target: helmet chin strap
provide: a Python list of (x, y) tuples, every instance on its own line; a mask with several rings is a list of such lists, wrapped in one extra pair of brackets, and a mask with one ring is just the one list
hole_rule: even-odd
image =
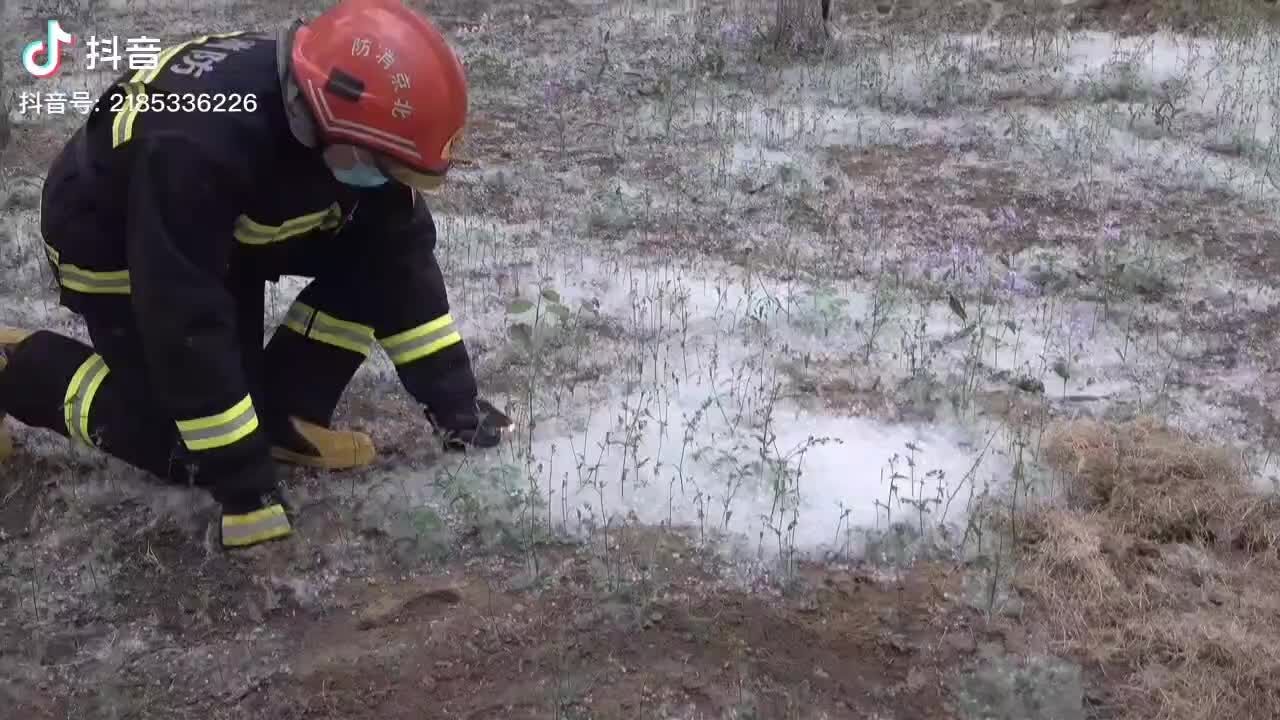
[(302, 20), (295, 20), (277, 33), (277, 71), (285, 107), (286, 116), (292, 133), (297, 140), (306, 147), (315, 148), (319, 146), (318, 133), (315, 121), (296, 81), (293, 75), (291, 66), (293, 39), (298, 29), (304, 24)]

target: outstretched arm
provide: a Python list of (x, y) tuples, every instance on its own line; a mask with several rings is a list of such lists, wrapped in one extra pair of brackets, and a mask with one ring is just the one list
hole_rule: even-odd
[(451, 312), (445, 282), (435, 255), (436, 229), (433, 218), (416, 192), (394, 184), (363, 201), (346, 232), (363, 245), (380, 269), (378, 287), (368, 289), (373, 304), (364, 315), (371, 318), (377, 340), (392, 361), (406, 390), (424, 407), (431, 422), (446, 439), (447, 446), (456, 449), (469, 444), (485, 446), (496, 444), (501, 430), (509, 426), (511, 421), (478, 396), (477, 384), (464, 338)]

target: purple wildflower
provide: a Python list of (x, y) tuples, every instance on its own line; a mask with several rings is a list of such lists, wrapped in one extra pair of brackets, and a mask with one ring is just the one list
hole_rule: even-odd
[(557, 105), (559, 101), (564, 94), (564, 86), (562, 82), (556, 79), (548, 79), (544, 84), (543, 90), (544, 102), (549, 108)]
[(1121, 233), (1119, 225), (1114, 221), (1108, 221), (1104, 227), (1102, 235), (1102, 239), (1104, 244), (1104, 248), (1113, 248), (1119, 245), (1121, 238)]
[(1005, 229), (1015, 231), (1019, 229), (1023, 226), (1024, 222), (1018, 215), (1016, 209), (1009, 206), (1004, 206), (999, 209), (997, 220), (998, 224)]
[(750, 31), (746, 22), (738, 21), (736, 22), (726, 22), (720, 26), (720, 40), (726, 44), (731, 45), (742, 43), (750, 37)]

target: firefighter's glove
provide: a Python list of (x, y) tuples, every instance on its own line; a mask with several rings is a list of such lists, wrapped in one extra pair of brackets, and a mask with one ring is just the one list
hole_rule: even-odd
[(223, 547), (227, 549), (240, 549), (287, 537), (293, 533), (287, 510), (289, 505), (278, 490), (255, 495), (248, 495), (222, 503), (221, 535)]
[(451, 452), (465, 452), (469, 447), (488, 448), (496, 446), (505, 434), (512, 430), (513, 423), (510, 418), (484, 399), (478, 399), (469, 405), (448, 415), (436, 415), (428, 411), (427, 416), (434, 429), (435, 434), (442, 439), (445, 450)]

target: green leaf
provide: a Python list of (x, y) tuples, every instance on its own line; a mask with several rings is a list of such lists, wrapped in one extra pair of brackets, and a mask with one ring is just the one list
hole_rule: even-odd
[(571, 311), (563, 305), (557, 303), (553, 303), (548, 306), (549, 311), (562, 321), (568, 320), (571, 315)]
[(508, 328), (508, 335), (513, 341), (523, 349), (528, 349), (532, 347), (533, 340), (531, 327), (526, 323), (515, 323)]
[(541, 291), (541, 296), (545, 299), (553, 303), (560, 303), (561, 299), (560, 295), (554, 288), (546, 288)]
[(516, 299), (507, 305), (507, 314), (521, 314), (531, 310), (535, 307), (530, 301), (523, 299)]
[(411, 523), (415, 530), (421, 535), (437, 532), (444, 527), (444, 522), (435, 512), (429, 509), (422, 509), (411, 512)]

